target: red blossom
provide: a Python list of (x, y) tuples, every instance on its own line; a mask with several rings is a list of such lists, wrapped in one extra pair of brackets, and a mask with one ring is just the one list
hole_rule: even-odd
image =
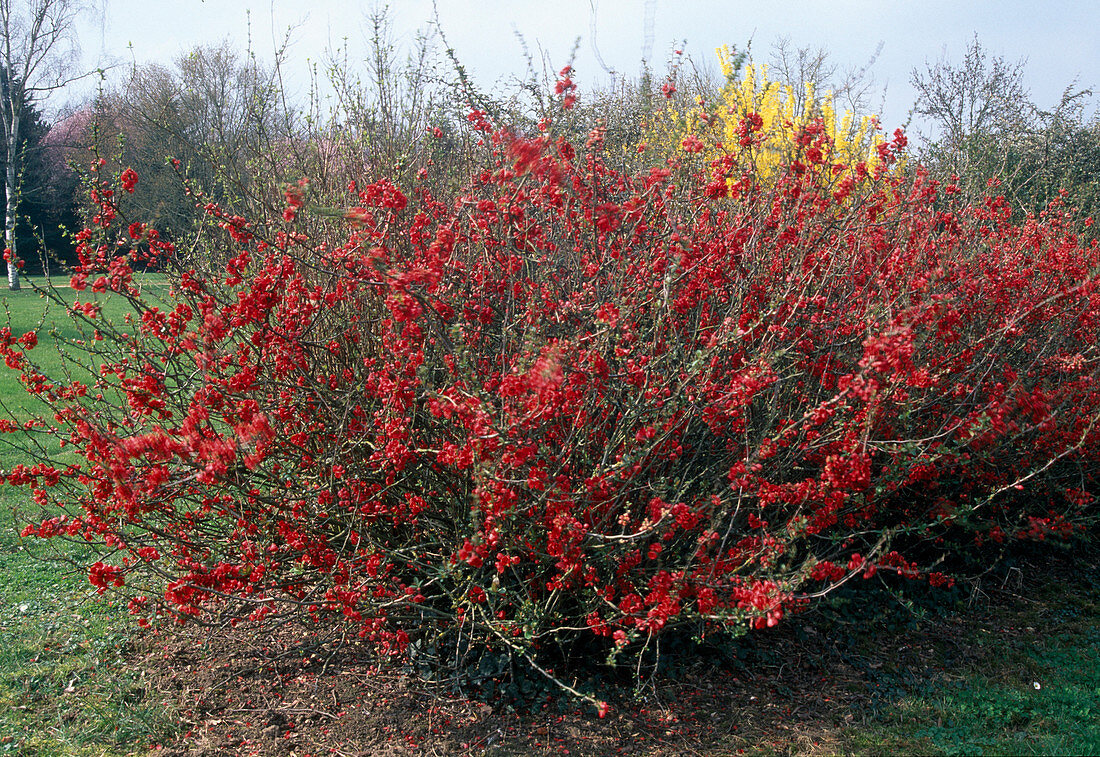
[(128, 167), (120, 174), (120, 182), (123, 188), (129, 193), (133, 193), (138, 180), (138, 174), (133, 169)]

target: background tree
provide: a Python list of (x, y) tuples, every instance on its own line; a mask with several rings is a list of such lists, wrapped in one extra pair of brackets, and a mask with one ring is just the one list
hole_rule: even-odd
[[(10, 205), (17, 220), (10, 250), (41, 246), (52, 255), (63, 257), (71, 244), (62, 231), (63, 227), (74, 225), (76, 220), (74, 199), (77, 182), (75, 174), (68, 168), (58, 152), (61, 146), (59, 132), (55, 133), (43, 118), (38, 105), (23, 99), (19, 141), (14, 152), (15, 161), (7, 144), (0, 144), (0, 169), (6, 174), (9, 168), (15, 173), (14, 198)], [(18, 82), (10, 82), (5, 71), (0, 70), (0, 90), (5, 117), (10, 119), (11, 87), (18, 87)], [(0, 188), (0, 201), (7, 206), (8, 190), (5, 182)], [(40, 257), (33, 257), (29, 260), (32, 270), (36, 270)], [(19, 92), (14, 97), (23, 97)]]
[(153, 63), (136, 67), (125, 84), (105, 92), (95, 101), (90, 140), (100, 154), (137, 170), (145, 190), (136, 210), (170, 239), (188, 233), (203, 215), (186, 191), (201, 191), (204, 197), (238, 213), (272, 200), (274, 186), (287, 179), (287, 160), (296, 118), (284, 105), (276, 66), (265, 66), (224, 42), (214, 46), (197, 46), (168, 66)]
[(909, 81), (918, 94), (913, 111), (927, 119), (933, 131), (921, 160), (944, 178), (953, 174), (960, 177), (962, 189), (972, 195), (983, 192), (988, 178), (1005, 173), (1004, 154), (993, 148), (1002, 140), (1032, 122), (1035, 109), (1023, 84), (1024, 61), (1011, 63), (999, 56), (990, 56), (975, 34), (968, 46), (961, 63), (956, 66), (943, 57), (938, 62), (926, 64), (924, 70), (913, 69)]
[(443, 179), (451, 168), (460, 165), (469, 151), (458, 125), (472, 106), (458, 94), (463, 86), (448, 79), (448, 67), (438, 48), (439, 36), (429, 31), (419, 31), (406, 50), (395, 43), (391, 19), (386, 9), (374, 9), (365, 20), (366, 37), (361, 61), (356, 61), (347, 43), (329, 52), (326, 72), (337, 101), (326, 117), (317, 114), (307, 119), (309, 148), (316, 154), (296, 154), (299, 162), (316, 164), (310, 180), (317, 176), (328, 187), (342, 189), (352, 180), (388, 175), (401, 185), (411, 185), (420, 169), (431, 167), (433, 177)]
[(1009, 63), (1002, 57), (989, 55), (975, 36), (957, 66), (944, 59), (912, 72), (911, 81), (918, 93), (914, 112), (927, 118), (934, 131), (919, 158), (939, 179), (955, 181), (970, 199), (986, 193), (991, 180), (998, 182), (997, 192), (1010, 200), (1017, 214), (1038, 213), (1065, 190), (1071, 204), (1088, 213), (1095, 209), (1100, 192), (1096, 178), (1100, 169), (1100, 125), (1085, 113), (1090, 90), (1067, 86), (1057, 106), (1046, 112), (1032, 102), (1023, 84), (1024, 62)]
[(1100, 122), (1086, 114), (1086, 102), (1092, 91), (1066, 88), (1058, 105), (1049, 111), (1035, 110), (1033, 123), (1003, 141), (999, 148), (1006, 168), (998, 190), (1011, 199), (1016, 210), (1023, 213), (1038, 213), (1065, 193), (1066, 203), (1078, 210), (1080, 216), (1093, 215), (1100, 207)]
[(7, 250), (9, 289), (19, 289), (19, 272), (16, 233), (22, 139), (21, 134), (25, 127), (27, 106), (87, 74), (73, 75), (75, 53), (75, 22), (83, 6), (74, 0), (0, 0), (0, 66), (5, 72), (9, 85), (6, 89), (2, 120), (4, 143), (8, 151), (4, 175), (5, 197), (5, 246)]
[(794, 46), (789, 36), (778, 37), (772, 46), (769, 61), (769, 75), (786, 87), (790, 87), (795, 100), (794, 104), (795, 112), (800, 113), (805, 107), (806, 89), (809, 84), (819, 96), (828, 91), (836, 108), (856, 113), (873, 113), (873, 99), (883, 96), (876, 84), (872, 69), (883, 47), (881, 41), (864, 66), (842, 69), (834, 62), (829, 51), (824, 47)]

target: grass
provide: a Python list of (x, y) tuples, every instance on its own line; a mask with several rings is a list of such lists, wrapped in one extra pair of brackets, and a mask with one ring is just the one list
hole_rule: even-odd
[[(932, 595), (898, 589), (843, 599), (812, 622), (836, 642), (845, 663), (857, 673), (851, 678), (854, 702), (835, 711), (836, 728), (816, 733), (814, 751), (828, 753), (1039, 754), (1100, 753), (1100, 562), (1095, 551), (1062, 555), (1051, 565), (1049, 552), (1018, 556), (966, 591)], [(142, 667), (130, 667), (133, 637), (123, 609), (94, 595), (84, 577), (55, 559), (62, 556), (78, 563), (93, 557), (89, 549), (62, 543), (63, 555), (50, 554), (55, 545), (18, 538), (22, 491), (0, 486), (0, 738), (0, 754), (59, 755), (125, 755), (145, 752), (152, 743), (172, 740), (179, 724)], [(81, 336), (59, 307), (50, 306), (28, 287), (20, 292), (0, 291), (0, 301), (15, 336), (38, 327), (41, 341), (33, 356), (48, 372), (63, 370), (65, 361), (56, 343), (73, 350)], [(0, 370), (0, 404), (21, 421), (36, 409), (12, 371)], [(770, 740), (765, 732), (755, 743), (758, 753), (805, 751), (791, 741)], [(0, 452), (0, 468), (21, 462), (17, 439)], [(103, 305), (107, 316), (121, 318), (126, 304), (108, 298)], [(784, 694), (792, 704), (812, 691), (794, 688)], [(737, 717), (753, 718), (748, 709)]]
[(949, 754), (1100, 754), (1100, 588), (1083, 580), (1068, 584), (1052, 582), (1042, 586), (1034, 596), (1017, 600), (1014, 610), (998, 608), (990, 618), (990, 628), (979, 628), (966, 640), (973, 659), (952, 673), (922, 686), (914, 694), (901, 699), (892, 713), (884, 715), (863, 737), (899, 750)]
[[(64, 375), (67, 365), (61, 348), (72, 354), (79, 341), (90, 338), (65, 312), (63, 307), (47, 298), (35, 285), (45, 286), (48, 282), (25, 278), (22, 289), (14, 292), (0, 286), (0, 326), (7, 325), (15, 338), (31, 330), (38, 330), (39, 344), (31, 354), (34, 360), (48, 376)], [(0, 367), (0, 408), (6, 409), (9, 417), (23, 421), (44, 407), (23, 389), (16, 372)], [(103, 317), (119, 324), (130, 308), (123, 298), (94, 294), (87, 290), (81, 293), (65, 288), (54, 289), (68, 304), (76, 300), (87, 301), (93, 298), (101, 304)], [(141, 285), (150, 289), (155, 299), (167, 287), (164, 274), (138, 274)]]
[[(129, 633), (123, 608), (96, 600), (85, 578), (67, 570), (46, 550), (51, 546), (16, 537), (20, 523), (12, 522), (12, 492), (6, 490), (0, 502), (0, 573), (5, 577), (0, 588), (0, 753), (55, 755), (119, 755), (131, 753), (135, 746), (148, 744), (150, 739), (172, 731), (161, 704), (144, 700), (143, 674), (126, 667)], [(74, 550), (67, 555), (77, 561), (86, 556)]]
[[(842, 751), (856, 753), (1036, 755), (1100, 753), (1100, 556), (1096, 548), (1082, 542), (1069, 551), (1047, 546), (1022, 551), (986, 577), (987, 589), (975, 584), (962, 607), (953, 613), (930, 612), (909, 631), (886, 641), (868, 636), (855, 646), (865, 649), (876, 646), (881, 668), (868, 671), (873, 715), (857, 728), (846, 729), (841, 739)], [(919, 664), (902, 652), (908, 644), (920, 651)], [(913, 611), (912, 603), (894, 616)]]
[[(91, 550), (18, 537), (24, 521), (18, 514), (26, 492), (0, 486), (0, 628), (0, 753), (47, 755), (124, 755), (149, 744), (151, 739), (170, 735), (174, 729), (161, 703), (144, 699), (143, 673), (126, 667), (130, 631), (123, 608), (98, 600), (83, 575), (79, 575), (59, 558), (80, 562), (92, 557)], [(0, 305), (7, 311), (7, 323), (16, 337), (37, 327), (41, 341), (32, 356), (48, 374), (58, 375), (66, 363), (56, 345), (72, 346), (82, 335), (61, 309), (27, 286), (17, 292), (0, 290)], [(10, 417), (24, 421), (42, 407), (24, 391), (15, 372), (5, 369), (0, 370), (0, 401)], [(7, 469), (22, 461), (18, 447), (22, 440), (9, 437), (0, 453), (0, 467)], [(126, 305), (118, 300), (104, 300), (104, 312), (111, 317), (121, 317)], [(58, 546), (66, 551), (59, 555), (51, 551)]]

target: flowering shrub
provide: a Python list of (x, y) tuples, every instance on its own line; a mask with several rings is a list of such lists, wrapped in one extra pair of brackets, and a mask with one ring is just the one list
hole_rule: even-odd
[(838, 115), (831, 92), (819, 93), (812, 82), (805, 83), (803, 92), (769, 79), (767, 65), (744, 62), (745, 57), (724, 46), (717, 50), (720, 68), (726, 82), (714, 104), (701, 99), (690, 107), (674, 100), (676, 67), (662, 89), (670, 106), (653, 114), (646, 148), (660, 153), (702, 151), (704, 142), (696, 135), (703, 130), (716, 134), (704, 156), (711, 161), (732, 152), (738, 152), (742, 164), (751, 163), (755, 180), (775, 180), (795, 165), (828, 165), (832, 170), (816, 174), (839, 191), (847, 192), (884, 164), (884, 157), (879, 151), (887, 148), (874, 116), (858, 116), (849, 111)]
[[(441, 197), (379, 179), (349, 186), (349, 208), (323, 241), (304, 230), (312, 209), (307, 182), (287, 187), (281, 213), (249, 220), (206, 205), (221, 231), (198, 240), (229, 260), (218, 279), (180, 270), (167, 303), (146, 299), (132, 281), (132, 256), (171, 257), (157, 231), (125, 216), (126, 198), (107, 177), (95, 181), (96, 217), (81, 234), (71, 313), (96, 328), (87, 379), (42, 375), (31, 360), (36, 335), (1, 334), (5, 360), (55, 413), (39, 422), (79, 457), (67, 467), (42, 459), (6, 472), (7, 483), (28, 487), (47, 513), (24, 534), (85, 540), (102, 552), (87, 574), (96, 587), (129, 592), (138, 618), (270, 621), (291, 614), (310, 622), (345, 624), (393, 655), (414, 648), (494, 649), (540, 667), (539, 652), (557, 640), (596, 638), (608, 652), (636, 652), (663, 630), (766, 627), (847, 579), (885, 569), (923, 577), (926, 569), (895, 549), (962, 533), (980, 540), (1068, 534), (1093, 518), (1100, 452), (1098, 249), (1080, 244), (1059, 207), (1017, 226), (998, 196), (972, 208), (952, 206), (952, 187), (886, 170), (901, 153), (902, 135), (878, 149), (881, 165), (847, 195), (820, 179), (838, 172), (828, 129), (819, 134), (823, 159), (761, 169), (748, 144), (703, 142), (678, 161), (626, 176), (604, 163), (600, 130), (576, 147), (555, 136), (548, 122), (536, 136), (517, 136), (475, 114), (469, 123), (486, 140), (488, 159), (456, 197)], [(121, 324), (102, 320), (97, 294), (127, 297), (135, 314)], [(121, 187), (140, 193), (140, 177), (126, 172)]]

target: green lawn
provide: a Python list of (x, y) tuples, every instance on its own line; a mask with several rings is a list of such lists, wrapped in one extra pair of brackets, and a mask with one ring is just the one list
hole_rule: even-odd
[[(82, 755), (126, 754), (160, 735), (170, 734), (172, 727), (160, 703), (143, 700), (142, 674), (124, 664), (130, 630), (123, 607), (99, 601), (82, 574), (78, 576), (49, 551), (54, 545), (17, 538), (22, 523), (13, 521), (12, 508), (21, 492), (4, 488), (0, 497), (0, 665), (0, 754)], [(72, 549), (67, 556), (78, 560), (86, 556)], [(11, 462), (11, 454), (3, 455), (5, 467)]]
[[(85, 579), (60, 558), (82, 561), (93, 554), (72, 545), (20, 538), (26, 490), (2, 486), (0, 490), (0, 651), (0, 754), (81, 755), (124, 755), (172, 732), (172, 725), (160, 702), (145, 701), (140, 672), (124, 665), (130, 630), (123, 608), (100, 601)], [(37, 328), (40, 343), (31, 356), (51, 376), (66, 368), (60, 347), (71, 355), (79, 355), (77, 340), (85, 337), (60, 308), (27, 285), (17, 293), (0, 288), (0, 305), (6, 313), (6, 322), (15, 337)], [(22, 421), (43, 408), (23, 388), (16, 373), (0, 364), (0, 414)], [(7, 470), (24, 459), (18, 448), (27, 441), (19, 434), (0, 438), (0, 468)], [(127, 308), (123, 300), (104, 298), (104, 315), (120, 319)], [(70, 302), (79, 293), (59, 290)], [(153, 287), (164, 281), (152, 278)]]
[(950, 622), (931, 616), (922, 623), (922, 632), (930, 641), (927, 658), (940, 669), (924, 681), (913, 678), (912, 670), (884, 670), (870, 678), (896, 694), (884, 701), (867, 727), (849, 731), (847, 747), (854, 752), (1017, 755), (1100, 754), (1100, 559), (1095, 548), (1080, 544), (1073, 554), (1038, 554), (1033, 559), (999, 569), (986, 581), (994, 598), (964, 609)]
[[(25, 279), (21, 289), (14, 292), (0, 286), (0, 326), (7, 325), (15, 338), (31, 330), (38, 331), (39, 345), (30, 353), (34, 361), (50, 376), (62, 375), (67, 365), (61, 354), (62, 349), (79, 357), (78, 342), (93, 336), (69, 317), (62, 306), (46, 297), (35, 285), (46, 286), (45, 280)], [(0, 415), (8, 408), (7, 416), (22, 420), (41, 410), (41, 405), (26, 393), (19, 381), (17, 373), (0, 364)], [(67, 302), (95, 300), (102, 305), (102, 318), (120, 323), (130, 308), (123, 298), (93, 294), (89, 289), (78, 293), (65, 287), (52, 290)], [(154, 300), (160, 300), (167, 293), (167, 280), (163, 274), (138, 274), (136, 278), (142, 287), (150, 292)]]

